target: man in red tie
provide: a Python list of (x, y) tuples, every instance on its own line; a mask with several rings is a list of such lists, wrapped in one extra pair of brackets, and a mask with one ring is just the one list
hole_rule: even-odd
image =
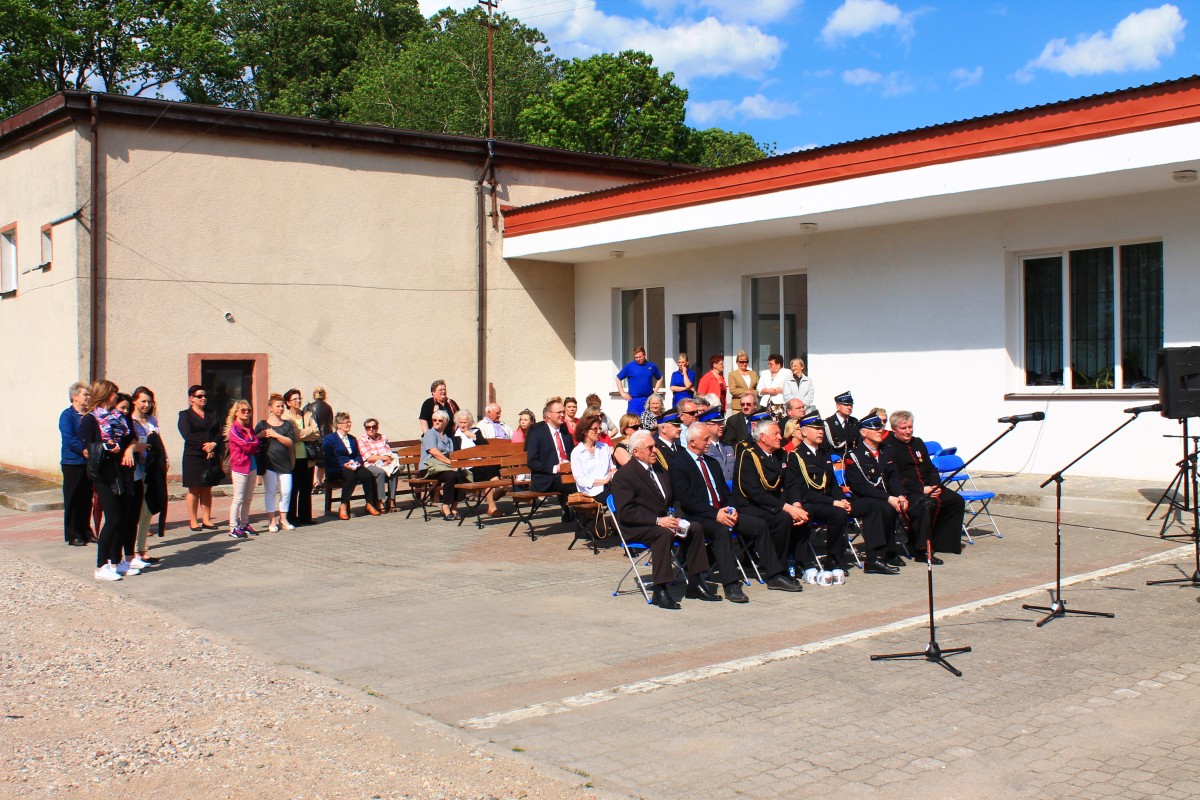
[(706, 424), (697, 422), (687, 429), (687, 446), (673, 462), (669, 473), (678, 509), (691, 525), (700, 527), (711, 548), (726, 599), (736, 603), (748, 602), (742, 589), (730, 537), (731, 532), (736, 534), (751, 554), (757, 554), (761, 572), (771, 589), (798, 592), (802, 590), (800, 583), (788, 575), (771, 541), (767, 524), (762, 520), (750, 515), (740, 515), (729, 505), (728, 488), (717, 460), (706, 455), (711, 435)]
[(562, 400), (556, 397), (549, 400), (543, 408), (543, 422), (534, 425), (527, 434), (525, 445), (531, 476), (531, 490), (538, 492), (558, 492), (561, 505), (563, 521), (570, 521), (573, 517), (567, 505), (567, 495), (560, 477), (562, 470), (569, 465), (571, 452), (576, 444), (564, 425), (565, 411)]

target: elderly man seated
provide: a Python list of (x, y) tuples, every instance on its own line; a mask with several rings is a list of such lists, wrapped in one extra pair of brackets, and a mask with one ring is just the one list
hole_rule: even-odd
[(350, 414), (340, 411), (334, 417), (335, 431), (324, 437), (322, 447), (325, 457), (326, 479), (330, 481), (342, 480), (343, 486), (339, 515), (342, 520), (350, 519), (350, 500), (356, 485), (362, 485), (368, 515), (380, 515), (374, 478), (364, 465), (357, 441), (350, 433), (352, 425)]
[(675, 539), (680, 540), (687, 579), (686, 597), (706, 601), (721, 600), (706, 585), (702, 576), (709, 566), (702, 530), (671, 513), (674, 497), (671, 481), (664, 475), (659, 475), (654, 469), (656, 448), (653, 436), (647, 431), (637, 431), (630, 437), (631, 459), (616, 471), (611, 483), (612, 498), (618, 521), (626, 541), (647, 544), (651, 553), (654, 589), (651, 602), (660, 608), (676, 610), (682, 607), (667, 590), (674, 577), (674, 564), (671, 551)]
[(479, 421), (477, 426), (489, 442), (512, 440), (512, 428), (501, 421), (502, 408), (498, 403), (493, 402), (486, 405), (484, 418)]
[[(888, 488), (892, 493), (904, 495), (908, 499), (907, 521), (913, 532), (916, 551), (914, 557), (926, 554), (926, 543), (932, 541), (932, 552), (960, 554), (965, 503), (955, 491), (941, 485), (939, 472), (933, 465), (923, 440), (913, 435), (914, 418), (911, 412), (901, 410), (892, 413), (889, 419), (892, 434), (880, 447), (886, 450), (896, 469), (896, 486)], [(942, 560), (933, 555), (931, 562), (935, 565), (943, 564)]]
[(735, 469), (733, 504), (740, 514), (759, 518), (766, 523), (779, 560), (783, 564), (791, 556), (799, 566), (808, 558), (809, 515), (798, 502), (786, 500), (784, 496), (784, 462), (782, 446), (782, 435), (778, 424), (772, 420), (758, 424), (755, 443), (738, 447)]
[(670, 476), (678, 507), (692, 526), (701, 528), (712, 550), (726, 599), (736, 603), (749, 602), (742, 590), (738, 567), (729, 534), (735, 532), (750, 553), (757, 554), (761, 573), (766, 576), (768, 587), (794, 592), (801, 587), (786, 572), (785, 565), (779, 560), (764, 521), (752, 515), (741, 515), (730, 504), (730, 494), (721, 474), (718, 462), (706, 454), (710, 437), (707, 424), (697, 421), (688, 429), (688, 444), (682, 455), (676, 459)]

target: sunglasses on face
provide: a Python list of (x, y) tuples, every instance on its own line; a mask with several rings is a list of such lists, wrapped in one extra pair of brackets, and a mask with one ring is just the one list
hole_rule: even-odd
[(205, 394), (194, 394), (196, 395), (191, 396), (196, 399), (206, 399), (207, 395)]

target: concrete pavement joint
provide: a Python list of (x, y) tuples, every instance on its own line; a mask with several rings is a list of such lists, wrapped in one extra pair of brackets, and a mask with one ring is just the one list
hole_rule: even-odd
[[(923, 625), (928, 622), (928, 614), (923, 614), (894, 622), (841, 635), (823, 640), (689, 670), (512, 710), (484, 715), (458, 722), (459, 727), (481, 730), (490, 729), (530, 719), (562, 713), (631, 695), (643, 694), (664, 688), (680, 686), (735, 672), (739, 672)], [(1193, 552), (1193, 546), (1188, 545), (1128, 562), (1061, 579), (1064, 587), (1106, 578), (1140, 568), (1165, 562)], [(962, 604), (935, 612), (935, 621), (970, 613), (978, 610), (1035, 595), (1055, 588), (1054, 581)]]

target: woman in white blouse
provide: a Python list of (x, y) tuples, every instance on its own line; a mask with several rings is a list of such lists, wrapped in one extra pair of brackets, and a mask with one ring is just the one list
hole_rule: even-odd
[(573, 477), (578, 490), (594, 498), (601, 503), (605, 503), (609, 492), (609, 484), (616, 470), (612, 458), (612, 448), (598, 440), (602, 433), (602, 425), (599, 415), (586, 414), (579, 421), (576, 427), (576, 435), (580, 440), (573, 450), (570, 457)]

